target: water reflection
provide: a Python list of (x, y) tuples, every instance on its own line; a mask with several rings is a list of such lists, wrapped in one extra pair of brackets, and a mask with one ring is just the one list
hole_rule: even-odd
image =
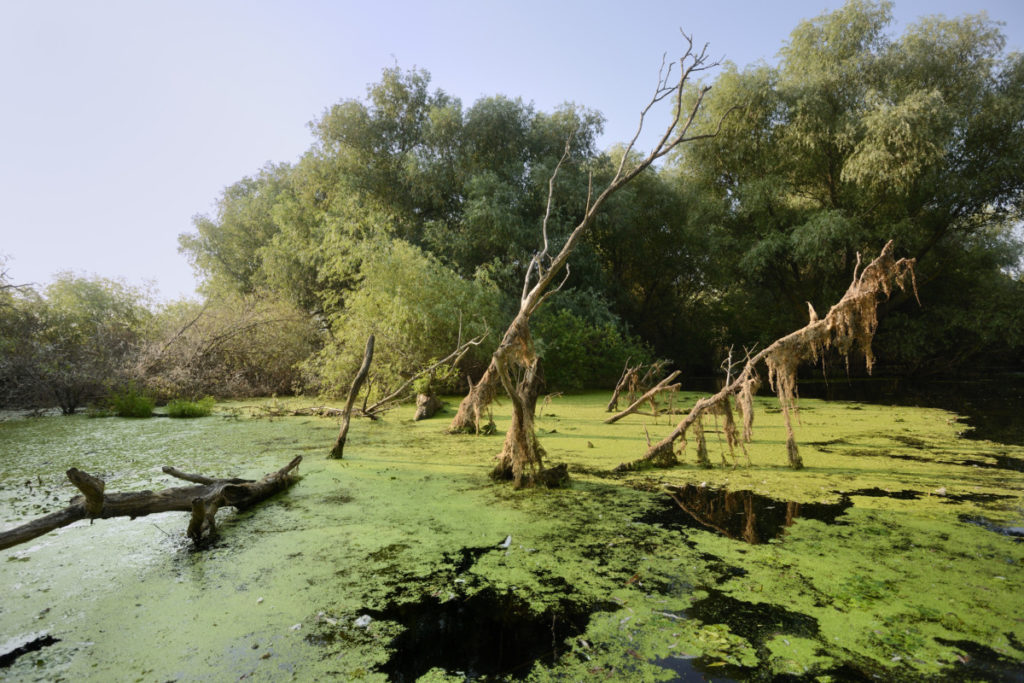
[(828, 524), (838, 523), (837, 518), (853, 505), (850, 498), (844, 494), (837, 503), (801, 503), (793, 501), (783, 501), (749, 491), (733, 491), (689, 484), (681, 487), (667, 487), (672, 502), (664, 509), (648, 513), (640, 521), (647, 523), (657, 523), (668, 528), (687, 527), (714, 531), (727, 537), (753, 544), (765, 543), (782, 535), (797, 518), (815, 519)]

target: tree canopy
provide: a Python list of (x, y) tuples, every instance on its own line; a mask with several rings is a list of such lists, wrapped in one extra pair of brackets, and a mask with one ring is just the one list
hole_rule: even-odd
[[(910, 371), (957, 371), (983, 362), (1019, 366), (1024, 342), (1021, 221), (1024, 207), (1024, 55), (1007, 52), (999, 25), (983, 15), (923, 18), (895, 36), (890, 2), (849, 0), (844, 6), (796, 25), (774, 63), (727, 64), (687, 93), (711, 85), (694, 130), (716, 136), (687, 145), (645, 171), (604, 204), (586, 241), (574, 252), (570, 279), (537, 315), (534, 336), (550, 390), (605, 386), (624, 362), (666, 358), (689, 374), (713, 374), (730, 345), (762, 344), (806, 322), (810, 306), (820, 310), (843, 293), (858, 253), (869, 259), (891, 238), (900, 256), (916, 258), (922, 305), (898, 296), (883, 305), (886, 319), (875, 345), (880, 365)], [(311, 147), (293, 163), (269, 163), (223, 190), (211, 215), (198, 215), (179, 245), (195, 267), (205, 302), (156, 308), (119, 283), (62, 277), (49, 289), (14, 288), (0, 276), (0, 345), (19, 352), (4, 358), (2, 385), (8, 397), (23, 392), (25, 372), (44, 363), (84, 367), (93, 349), (134, 349), (133, 373), (146, 366), (163, 393), (294, 389), (337, 391), (355, 371), (367, 334), (376, 333), (380, 389), (393, 384), (473, 335), (504, 328), (516, 312), (523, 275), (541, 243), (550, 179), (570, 140), (570, 154), (560, 167), (547, 226), (556, 252), (587, 207), (590, 193), (614, 175), (624, 148), (597, 149), (603, 123), (600, 113), (571, 102), (545, 112), (518, 96), (488, 95), (468, 105), (433, 85), (427, 70), (387, 67), (361, 98), (347, 98), (327, 108), (311, 123)], [(462, 359), (461, 372), (478, 374), (497, 340), (495, 335)], [(283, 350), (272, 357), (242, 351), (261, 334)], [(24, 355), (50, 337), (50, 351), (31, 361)], [(175, 376), (167, 365), (175, 358), (191, 369)], [(92, 304), (110, 309), (98, 317), (85, 313)], [(274, 368), (261, 376), (252, 369), (264, 361)], [(233, 345), (212, 342), (229, 330)]]

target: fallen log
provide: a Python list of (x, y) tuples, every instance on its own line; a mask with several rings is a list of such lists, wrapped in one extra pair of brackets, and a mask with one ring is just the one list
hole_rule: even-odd
[(82, 519), (104, 519), (121, 516), (133, 518), (161, 512), (176, 511), (190, 512), (192, 516), (187, 531), (188, 536), (195, 541), (215, 533), (215, 515), (219, 508), (229, 506), (244, 510), (287, 488), (298, 479), (292, 472), (303, 459), (298, 455), (283, 468), (258, 480), (238, 479), (216, 479), (196, 474), (185, 473), (166, 465), (162, 472), (197, 485), (152, 491), (104, 493), (105, 482), (73, 467), (66, 471), (68, 478), (83, 494), (71, 500), (68, 507), (7, 531), (0, 532), (0, 550), (20, 544)]

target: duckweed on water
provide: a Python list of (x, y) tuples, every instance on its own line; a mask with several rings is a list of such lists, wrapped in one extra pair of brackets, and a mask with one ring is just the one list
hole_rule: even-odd
[[(185, 541), (182, 513), (76, 524), (0, 555), (0, 642), (46, 644), (6, 661), (0, 676), (10, 680), (498, 680), (670, 680), (698, 676), (740, 679), (786, 676), (828, 680), (960, 678), (994, 680), (1017, 679), (1024, 662), (1024, 621), (1020, 615), (1024, 546), (1010, 531), (1024, 526), (1024, 448), (957, 438), (963, 427), (944, 411), (803, 401), (797, 433), (806, 469), (795, 473), (786, 464), (784, 425), (770, 400), (759, 401), (751, 467), (699, 469), (692, 465), (612, 475), (615, 465), (641, 455), (647, 442), (671, 431), (672, 419), (635, 416), (604, 426), (604, 395), (555, 398), (537, 422), (550, 462), (569, 464), (573, 488), (516, 492), (487, 478), (502, 437), (444, 436), (444, 418), (413, 423), (411, 406), (353, 426), (344, 461), (325, 458), (337, 428), (333, 420), (303, 417), (251, 419), (244, 409), (197, 421), (47, 418), (0, 422), (0, 523), (5, 529), (60, 507), (75, 493), (62, 472), (72, 465), (106, 478), (108, 492), (177, 485), (158, 469), (165, 464), (214, 476), (259, 477), (301, 453), (303, 479), (288, 492), (244, 513), (220, 512), (221, 538), (198, 552)], [(709, 451), (728, 455), (709, 424)], [(508, 423), (498, 407), (499, 434)]]

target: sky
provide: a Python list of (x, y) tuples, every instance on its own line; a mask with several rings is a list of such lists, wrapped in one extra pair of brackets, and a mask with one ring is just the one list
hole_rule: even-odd
[[(632, 138), (641, 108), (649, 100), (663, 55), (681, 55), (680, 28), (717, 58), (744, 66), (762, 60), (772, 62), (798, 22), (842, 6), (841, 0), (632, 0), (504, 0), (407, 2), (328, 0), (0, 0), (0, 247), (11, 282), (44, 285), (61, 270), (155, 288), (161, 301), (194, 295), (196, 280), (187, 259), (177, 251), (177, 235), (192, 230), (192, 216), (212, 213), (223, 189), (270, 162), (294, 162), (313, 143), (308, 124), (341, 99), (362, 99), (386, 66), (427, 69), (433, 86), (461, 99), (467, 107), (480, 97), (498, 94), (521, 98), (545, 112), (568, 100), (600, 111), (607, 119), (602, 148)], [(1008, 50), (1024, 50), (1024, 2), (1017, 0), (895, 0), (893, 33), (926, 14), (957, 16), (985, 11), (1003, 25)]]

